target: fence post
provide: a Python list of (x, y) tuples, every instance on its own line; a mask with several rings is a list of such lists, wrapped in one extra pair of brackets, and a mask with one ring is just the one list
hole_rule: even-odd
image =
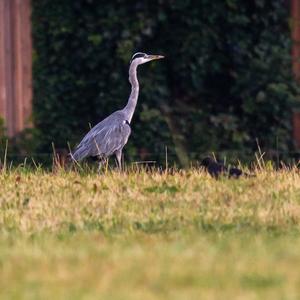
[(30, 119), (32, 107), (32, 50), (31, 27), (31, 0), (1, 0), (0, 3), (0, 115), (4, 120), (8, 136), (12, 137), (19, 133), (26, 127), (30, 126)]

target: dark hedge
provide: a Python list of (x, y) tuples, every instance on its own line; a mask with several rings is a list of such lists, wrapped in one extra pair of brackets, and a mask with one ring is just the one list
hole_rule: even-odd
[(132, 125), (133, 132), (126, 149), (127, 159), (163, 159), (167, 145), (170, 159), (175, 157), (184, 166), (189, 159), (197, 159), (210, 151), (237, 151), (241, 153), (254, 153), (257, 138), (263, 150), (288, 152), (292, 149), (291, 112), (297, 94), (297, 90), (291, 74), (289, 11), (287, 1), (279, 0), (226, 0), (201, 0), (197, 1), (187, 0), (116, 1), (92, 0), (33, 0), (34, 74), (34, 121), (39, 134), (38, 151), (51, 152), (51, 141), (59, 148), (66, 147), (68, 140), (73, 147), (88, 129), (110, 113), (124, 106), (130, 91), (130, 86), (127, 79), (129, 62), (132, 53), (139, 51), (166, 55), (166, 60), (143, 65), (139, 69), (139, 78), (141, 86), (139, 101)]

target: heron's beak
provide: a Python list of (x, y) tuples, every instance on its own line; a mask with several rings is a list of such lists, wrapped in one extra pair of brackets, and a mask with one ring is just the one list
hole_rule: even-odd
[(164, 59), (163, 58), (165, 57), (161, 55), (148, 55), (148, 58), (152, 60)]

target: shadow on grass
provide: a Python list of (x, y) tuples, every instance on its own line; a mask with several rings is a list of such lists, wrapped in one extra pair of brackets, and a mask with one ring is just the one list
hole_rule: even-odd
[(285, 227), (273, 226), (261, 226), (256, 224), (254, 225), (250, 223), (236, 223), (224, 224), (216, 222), (214, 223), (206, 223), (201, 220), (196, 219), (194, 220), (183, 220), (179, 218), (172, 218), (174, 219), (157, 220), (151, 219), (143, 221), (137, 220), (138, 221), (129, 222), (126, 220), (119, 220), (112, 219), (109, 221), (85, 221), (82, 227), (74, 223), (64, 223), (61, 230), (62, 236), (64, 232), (71, 234), (79, 232), (100, 232), (106, 236), (112, 236), (121, 234), (132, 235), (139, 232), (147, 234), (167, 234), (186, 230), (201, 233), (211, 233), (224, 234), (229, 233), (238, 234), (252, 234), (263, 233), (273, 237), (284, 235), (287, 233), (290, 235), (299, 236), (300, 232), (297, 228), (290, 226)]
[(245, 288), (252, 289), (257, 289), (257, 288), (261, 289), (277, 287), (282, 284), (284, 283), (284, 279), (282, 276), (276, 275), (268, 275), (270, 276), (253, 273), (254, 274), (248, 274), (243, 276), (240, 280), (241, 286)]

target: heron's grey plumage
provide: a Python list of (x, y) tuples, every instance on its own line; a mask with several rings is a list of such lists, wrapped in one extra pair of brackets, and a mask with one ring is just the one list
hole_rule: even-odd
[(139, 83), (137, 77), (137, 66), (154, 59), (164, 58), (161, 56), (148, 55), (140, 52), (133, 55), (129, 70), (129, 81), (131, 84), (131, 92), (126, 106), (122, 109), (113, 113), (95, 126), (87, 133), (71, 155), (74, 160), (79, 161), (90, 156), (105, 159), (114, 154), (115, 154), (120, 168), (121, 168), (121, 162), (122, 150), (127, 142), (131, 132), (130, 124), (134, 113), (138, 98), (139, 92)]
[(78, 161), (79, 161), (86, 157), (91, 156), (99, 156), (100, 158), (104, 158), (114, 154), (116, 150), (121, 150), (127, 142), (131, 131), (130, 126), (126, 119), (126, 114), (122, 111), (117, 111), (112, 114), (108, 117), (99, 123), (89, 131), (77, 147), (73, 154), (73, 158)]

